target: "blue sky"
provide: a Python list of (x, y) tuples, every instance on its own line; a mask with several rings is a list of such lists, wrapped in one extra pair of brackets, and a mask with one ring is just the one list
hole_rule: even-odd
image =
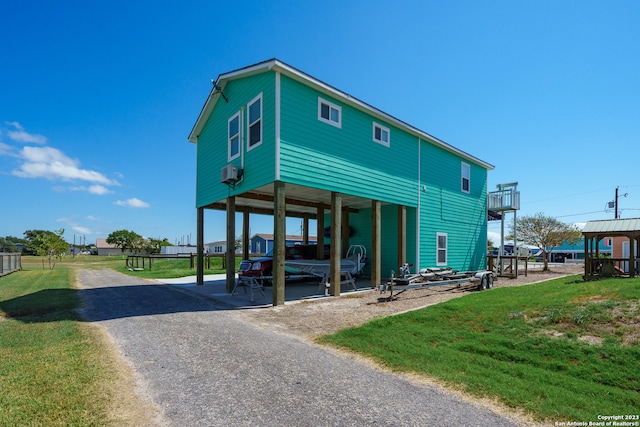
[[(186, 140), (215, 79), (220, 74), (275, 57), (495, 166), (489, 174), (488, 189), (494, 191), (496, 184), (517, 181), (522, 195), (519, 216), (541, 212), (570, 224), (615, 217), (606, 206), (619, 186), (621, 218), (640, 217), (640, 178), (640, 1), (347, 1), (247, 1), (239, 2), (195, 1), (59, 1), (9, 1), (0, 3), (0, 186), (1, 190), (0, 234), (21, 237), (26, 229), (64, 230), (67, 241), (83, 238), (89, 244), (115, 230), (128, 229), (148, 237), (167, 238), (172, 242), (196, 241), (195, 176), (195, 146)], [(205, 241), (224, 240), (224, 212), (206, 212)], [(272, 232), (272, 218), (254, 215), (251, 220), (251, 233)], [(288, 221), (288, 232), (297, 232), (299, 220)], [(499, 224), (489, 225), (490, 237), (499, 231)]]

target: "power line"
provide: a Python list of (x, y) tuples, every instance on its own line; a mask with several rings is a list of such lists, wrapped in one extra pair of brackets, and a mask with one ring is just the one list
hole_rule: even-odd
[(564, 215), (560, 216), (556, 216), (555, 218), (559, 218), (584, 215), (599, 213), (606, 213), (606, 210), (600, 210), (602, 211), (597, 211), (581, 213)]
[[(599, 213), (606, 213), (606, 210), (600, 210), (602, 211), (597, 211), (581, 213), (571, 214), (558, 216), (552, 217), (555, 218), (563, 218), (567, 217), (585, 215)], [(493, 225), (493, 223), (498, 221), (490, 221), (489, 220), (488, 225)], [(500, 225), (498, 222), (495, 226)], [(631, 209), (625, 209), (628, 210), (633, 210)], [(640, 209), (636, 209), (636, 210), (640, 210)]]

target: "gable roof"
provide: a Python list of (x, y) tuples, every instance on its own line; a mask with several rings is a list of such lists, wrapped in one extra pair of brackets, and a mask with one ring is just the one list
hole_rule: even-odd
[(188, 138), (189, 142), (196, 143), (199, 136), (215, 106), (223, 93), (226, 84), (230, 81), (273, 70), (324, 93), (334, 97), (351, 106), (395, 125), (421, 139), (429, 142), (489, 170), (493, 170), (494, 166), (445, 142), (354, 97), (303, 72), (277, 59), (273, 58), (259, 63), (219, 75), (215, 82), (212, 80), (213, 86), (210, 93)]
[(602, 220), (588, 221), (581, 232), (584, 234), (598, 234), (621, 235), (627, 235), (630, 233), (636, 232), (640, 233), (640, 218), (633, 218), (631, 219), (624, 219)]
[(110, 244), (106, 242), (106, 238), (96, 238), (96, 248), (105, 249), (120, 249), (119, 247), (114, 244)]

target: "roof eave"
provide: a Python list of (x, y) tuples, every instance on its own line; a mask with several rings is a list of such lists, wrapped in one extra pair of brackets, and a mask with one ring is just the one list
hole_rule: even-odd
[(218, 86), (223, 89), (227, 82), (236, 78), (248, 76), (270, 70), (279, 71), (294, 79), (313, 86), (319, 90), (340, 99), (344, 102), (367, 112), (400, 128), (404, 129), (418, 138), (429, 142), (470, 161), (488, 170), (494, 170), (494, 166), (439, 139), (356, 98), (328, 84), (323, 82), (308, 74), (274, 58), (266, 61), (219, 75), (188, 138), (190, 142), (197, 143), (198, 137), (219, 97), (219, 93), (214, 90)]
[(301, 81), (312, 84), (317, 89), (338, 98), (351, 105), (356, 107), (408, 131), (415, 136), (421, 139), (432, 143), (444, 149), (467, 159), (489, 170), (495, 169), (494, 166), (451, 145), (425, 132), (358, 99), (295, 68), (274, 58), (272, 65), (268, 68), (283, 72), (289, 76)]

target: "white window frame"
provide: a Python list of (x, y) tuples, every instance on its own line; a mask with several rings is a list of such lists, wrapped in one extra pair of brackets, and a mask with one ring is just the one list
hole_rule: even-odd
[[(251, 150), (262, 144), (263, 140), (263, 133), (264, 123), (263, 116), (264, 112), (263, 107), (263, 94), (262, 92), (258, 95), (247, 104), (247, 128), (246, 132), (247, 138), (247, 151)], [(250, 119), (250, 108), (254, 103), (259, 102), (260, 111), (260, 115), (258, 119), (251, 122)], [(259, 140), (252, 145), (251, 142), (251, 127), (258, 122), (260, 122)]]
[[(470, 184), (471, 173), (471, 169), (470, 164), (463, 162), (461, 162), (461, 191), (468, 194), (470, 193), (471, 183)], [(465, 180), (466, 180), (468, 188), (465, 190), (464, 186), (465, 182)]]
[[(374, 122), (373, 121), (372, 136), (372, 140), (375, 142), (387, 147), (390, 147), (390, 129), (378, 123)], [(380, 129), (380, 139), (376, 138), (376, 129)], [(386, 142), (383, 138), (385, 131), (387, 136)]]
[[(436, 266), (446, 266), (448, 263), (448, 233), (442, 233), (438, 232), (436, 238)], [(443, 247), (440, 246), (440, 237), (444, 237), (445, 246)], [(442, 251), (444, 254), (444, 261), (440, 261), (440, 256), (439, 256)]]
[[(329, 124), (338, 128), (341, 128), (342, 120), (342, 112), (341, 107), (318, 96), (318, 120)], [(329, 107), (329, 119), (322, 117), (322, 105), (325, 104)], [(338, 121), (331, 120), (331, 111), (332, 109), (337, 111), (338, 117)]]
[[(241, 116), (241, 112), (239, 111), (232, 116), (232, 117), (228, 119), (227, 132), (228, 130), (228, 162), (239, 157), (242, 149), (242, 140), (241, 135), (242, 129)], [(231, 122), (236, 119), (238, 120), (238, 133), (233, 135), (230, 134), (230, 128)], [(232, 140), (236, 137), (238, 138), (237, 145), (238, 148), (237, 153), (232, 155)]]

